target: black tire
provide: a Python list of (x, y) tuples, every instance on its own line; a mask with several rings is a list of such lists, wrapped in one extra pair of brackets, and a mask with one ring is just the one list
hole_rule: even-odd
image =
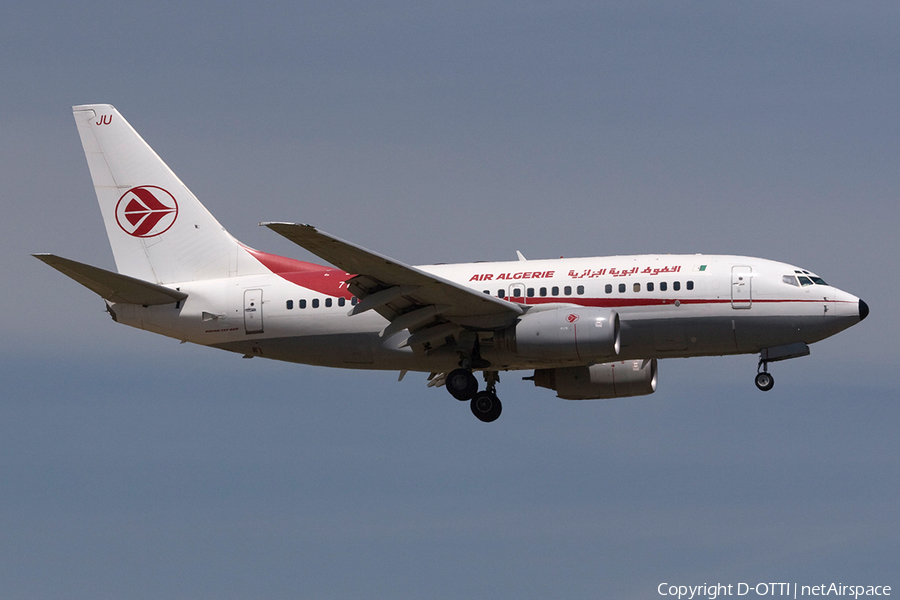
[(502, 411), (502, 404), (496, 395), (487, 391), (483, 391), (476, 394), (471, 401), (470, 405), (472, 413), (483, 422), (493, 422), (499, 417)]
[(478, 383), (476, 378), (469, 370), (460, 368), (452, 371), (448, 374), (445, 381), (445, 385), (450, 394), (458, 400), (463, 401), (470, 400), (475, 397), (478, 390)]
[(766, 372), (762, 372), (757, 374), (755, 381), (756, 386), (762, 391), (768, 391), (772, 389), (774, 385), (774, 379), (771, 374)]

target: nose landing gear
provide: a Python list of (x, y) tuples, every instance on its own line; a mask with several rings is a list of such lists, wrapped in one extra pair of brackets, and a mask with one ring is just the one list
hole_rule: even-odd
[(762, 391), (768, 391), (772, 389), (774, 385), (774, 380), (773, 376), (766, 371), (762, 371), (757, 373), (755, 380), (756, 387)]
[(769, 361), (767, 360), (761, 355), (759, 361), (755, 383), (759, 390), (764, 391), (768, 391), (772, 389), (774, 385), (774, 379), (772, 375), (768, 373), (767, 366)]
[(809, 355), (810, 352), (807, 343), (799, 342), (782, 346), (766, 348), (761, 351), (755, 382), (757, 387), (762, 391), (768, 391), (772, 389), (774, 385), (774, 379), (772, 375), (768, 373), (768, 363), (790, 359)]

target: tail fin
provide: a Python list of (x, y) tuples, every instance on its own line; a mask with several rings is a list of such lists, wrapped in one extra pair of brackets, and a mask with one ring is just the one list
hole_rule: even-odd
[(226, 231), (112, 105), (73, 106), (74, 115), (119, 273), (154, 283), (169, 283), (226, 277), (234, 275), (264, 272), (264, 268)]

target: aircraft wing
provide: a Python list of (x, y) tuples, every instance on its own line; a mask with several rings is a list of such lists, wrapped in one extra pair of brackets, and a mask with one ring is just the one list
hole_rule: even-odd
[(262, 224), (346, 272), (357, 274), (347, 282), (349, 290), (361, 300), (350, 312), (351, 316), (372, 309), (392, 322), (382, 334), (387, 335), (407, 328), (414, 333), (407, 341), (408, 345), (437, 341), (453, 333), (459, 326), (484, 330), (500, 329), (510, 325), (525, 311), (520, 305), (484, 294), (462, 285), (340, 239), (321, 231), (310, 225), (268, 222)]
[(96, 293), (109, 302), (145, 305), (157, 305), (174, 303), (187, 298), (188, 294), (163, 286), (50, 254), (34, 254), (33, 256)]

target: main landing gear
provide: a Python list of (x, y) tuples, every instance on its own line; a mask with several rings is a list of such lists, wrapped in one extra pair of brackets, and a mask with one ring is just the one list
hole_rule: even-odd
[(495, 392), (495, 387), (499, 378), (496, 371), (485, 371), (484, 373), (487, 389), (479, 392), (477, 379), (470, 369), (460, 368), (450, 372), (445, 379), (445, 386), (452, 396), (458, 400), (463, 401), (469, 400), (472, 413), (480, 420), (484, 422), (493, 422), (501, 415), (502, 405)]

